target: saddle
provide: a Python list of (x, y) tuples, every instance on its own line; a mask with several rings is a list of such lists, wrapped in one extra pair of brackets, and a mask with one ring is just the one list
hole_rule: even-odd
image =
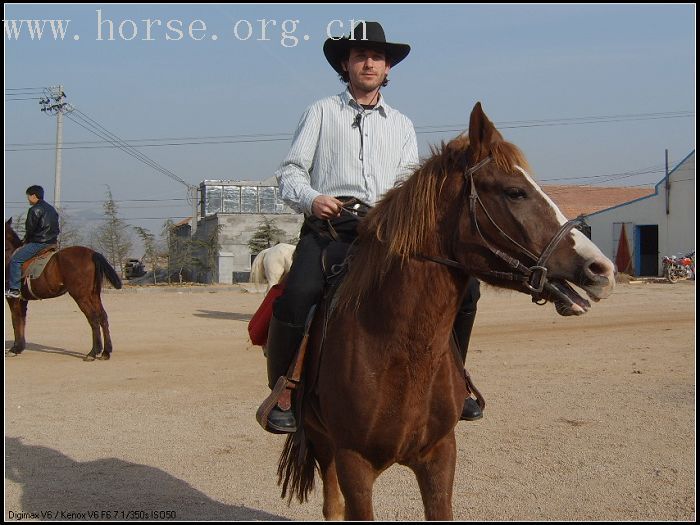
[(58, 244), (52, 244), (42, 249), (34, 256), (22, 264), (22, 279), (35, 279), (39, 277), (50, 260), (58, 251)]

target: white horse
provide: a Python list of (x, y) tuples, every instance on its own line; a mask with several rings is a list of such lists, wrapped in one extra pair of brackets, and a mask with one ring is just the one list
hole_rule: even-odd
[(262, 284), (267, 282), (267, 288), (266, 292), (270, 290), (272, 286), (278, 283), (289, 270), (291, 266), (293, 256), (296, 246), (284, 243), (280, 243), (276, 245), (261, 251), (256, 257), (251, 267), (250, 282), (257, 284)]

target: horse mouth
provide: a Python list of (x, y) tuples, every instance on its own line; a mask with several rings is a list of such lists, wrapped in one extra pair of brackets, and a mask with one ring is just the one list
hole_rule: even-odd
[(582, 315), (586, 313), (591, 307), (591, 303), (578, 294), (567, 281), (559, 280), (553, 280), (548, 283), (559, 293), (554, 293), (555, 298), (553, 300), (557, 313), (563, 316)]

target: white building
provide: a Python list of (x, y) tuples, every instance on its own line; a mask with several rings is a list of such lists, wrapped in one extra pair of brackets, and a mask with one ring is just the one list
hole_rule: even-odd
[(695, 151), (693, 150), (655, 186), (655, 191), (650, 195), (586, 215), (585, 219), (591, 230), (591, 240), (618, 266), (618, 271), (639, 276), (661, 276), (661, 261), (664, 255), (684, 254), (695, 250)]

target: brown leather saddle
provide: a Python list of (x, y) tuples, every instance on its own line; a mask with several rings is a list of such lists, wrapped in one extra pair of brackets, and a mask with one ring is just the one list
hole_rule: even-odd
[(22, 279), (34, 279), (39, 277), (50, 260), (58, 251), (58, 244), (52, 244), (42, 249), (34, 256), (22, 264)]

